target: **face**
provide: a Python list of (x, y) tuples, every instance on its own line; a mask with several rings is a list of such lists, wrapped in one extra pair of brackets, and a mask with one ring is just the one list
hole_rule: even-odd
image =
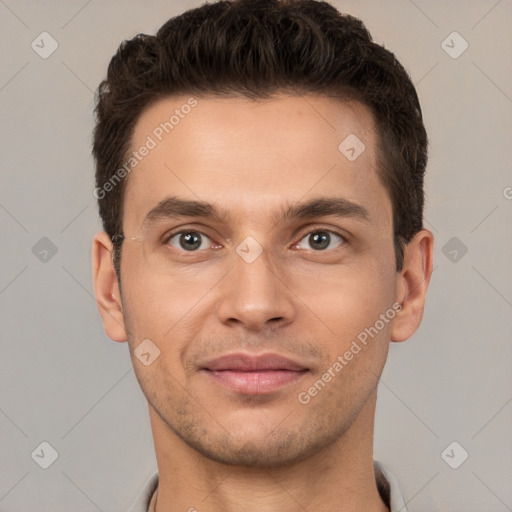
[[(169, 432), (209, 458), (234, 465), (275, 466), (298, 461), (336, 441), (348, 429), (373, 394), (386, 359), (399, 290), (392, 236), (392, 205), (378, 175), (377, 138), (371, 114), (363, 105), (316, 97), (294, 97), (282, 95), (263, 101), (194, 97), (194, 107), (188, 96), (169, 98), (152, 105), (138, 120), (132, 141), (132, 150), (152, 146), (129, 174), (124, 201), (123, 241), (121, 264), (122, 314), (136, 375), (153, 413)], [(133, 352), (146, 339), (161, 352), (151, 364), (144, 365)], [(162, 126), (178, 108), (179, 122)]]

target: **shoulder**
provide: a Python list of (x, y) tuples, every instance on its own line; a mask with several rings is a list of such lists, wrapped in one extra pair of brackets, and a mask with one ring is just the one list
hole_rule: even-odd
[(390, 509), (390, 512), (407, 512), (407, 508), (397, 482), (390, 470), (380, 462), (374, 460), (374, 469), (378, 490), (383, 500)]
[(149, 508), (154, 494), (157, 488), (159, 479), (158, 472), (155, 472), (146, 482), (128, 512), (148, 512), (151, 510)]

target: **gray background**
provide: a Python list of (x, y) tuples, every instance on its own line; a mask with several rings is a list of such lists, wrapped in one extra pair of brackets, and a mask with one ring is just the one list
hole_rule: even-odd
[[(146, 403), (134, 376), (126, 344), (115, 344), (105, 337), (93, 296), (90, 262), (91, 238), (100, 226), (93, 196), (93, 164), (90, 154), (93, 94), (120, 42), (140, 32), (152, 33), (171, 16), (200, 3), (196, 1), (28, 1), (0, 0), (0, 38), (2, 59), (0, 81), (1, 134), (0, 219), (2, 242), (0, 276), (0, 512), (125, 511), (156, 466)], [(432, 146), (426, 184), (427, 197), (426, 224), (436, 236), (435, 265), (423, 325), (411, 341), (392, 345), (388, 363), (381, 380), (376, 421), (375, 456), (395, 473), (410, 511), (493, 512), (512, 510), (512, 378), (511, 367), (512, 247), (511, 226), (512, 200), (511, 145), (512, 75), (512, 1), (351, 0), (330, 2), (342, 10), (362, 18), (376, 40), (395, 52), (416, 82)], [(30, 45), (45, 30), (59, 43), (56, 51), (44, 60)], [(454, 59), (441, 44), (455, 30), (470, 44), (466, 51)], [(30, 456), (46, 440), (60, 455), (47, 470), (37, 465), (44, 457)], [(440, 456), (453, 440), (460, 444), (446, 452), (452, 465), (459, 462), (463, 448), (470, 454), (467, 460), (454, 470)], [(457, 35), (443, 43), (452, 54), (463, 48)]]

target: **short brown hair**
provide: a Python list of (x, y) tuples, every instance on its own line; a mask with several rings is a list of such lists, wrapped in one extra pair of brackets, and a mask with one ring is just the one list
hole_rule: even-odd
[[(203, 5), (170, 19), (153, 35), (140, 34), (122, 43), (109, 64), (107, 76), (98, 87), (93, 149), (96, 166), (96, 187), (102, 188), (122, 165), (129, 151), (135, 125), (143, 110), (160, 98), (182, 94), (230, 96), (239, 95), (254, 99), (269, 98), (278, 93), (325, 95), (343, 100), (356, 100), (370, 108), (376, 122), (379, 138), (379, 176), (390, 196), (393, 209), (393, 231), (397, 271), (402, 270), (404, 245), (422, 228), (424, 200), (423, 182), (427, 159), (427, 136), (417, 95), (410, 77), (392, 53), (374, 42), (363, 23), (350, 15), (342, 14), (326, 2), (313, 0), (227, 0)], [(122, 234), (123, 199), (125, 186), (124, 180), (98, 200), (103, 227), (111, 237)], [(119, 277), (119, 258), (115, 258), (117, 271)], [(121, 254), (115, 244), (115, 253)]]

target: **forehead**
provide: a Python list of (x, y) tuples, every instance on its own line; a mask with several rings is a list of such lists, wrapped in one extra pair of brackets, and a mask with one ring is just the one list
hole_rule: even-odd
[(147, 212), (166, 197), (173, 196), (209, 202), (251, 220), (254, 224), (275, 213), (284, 203), (290, 204), (303, 199), (336, 195), (364, 205), (375, 220), (391, 218), (390, 200), (378, 177), (377, 136), (372, 115), (366, 107), (356, 102), (342, 102), (325, 97), (280, 95), (266, 100), (253, 100), (241, 97), (221, 98), (184, 95), (162, 99), (145, 110), (136, 124), (131, 142), (130, 154), (137, 153), (135, 166), (130, 170), (126, 187), (123, 225), (125, 232), (139, 226)]

